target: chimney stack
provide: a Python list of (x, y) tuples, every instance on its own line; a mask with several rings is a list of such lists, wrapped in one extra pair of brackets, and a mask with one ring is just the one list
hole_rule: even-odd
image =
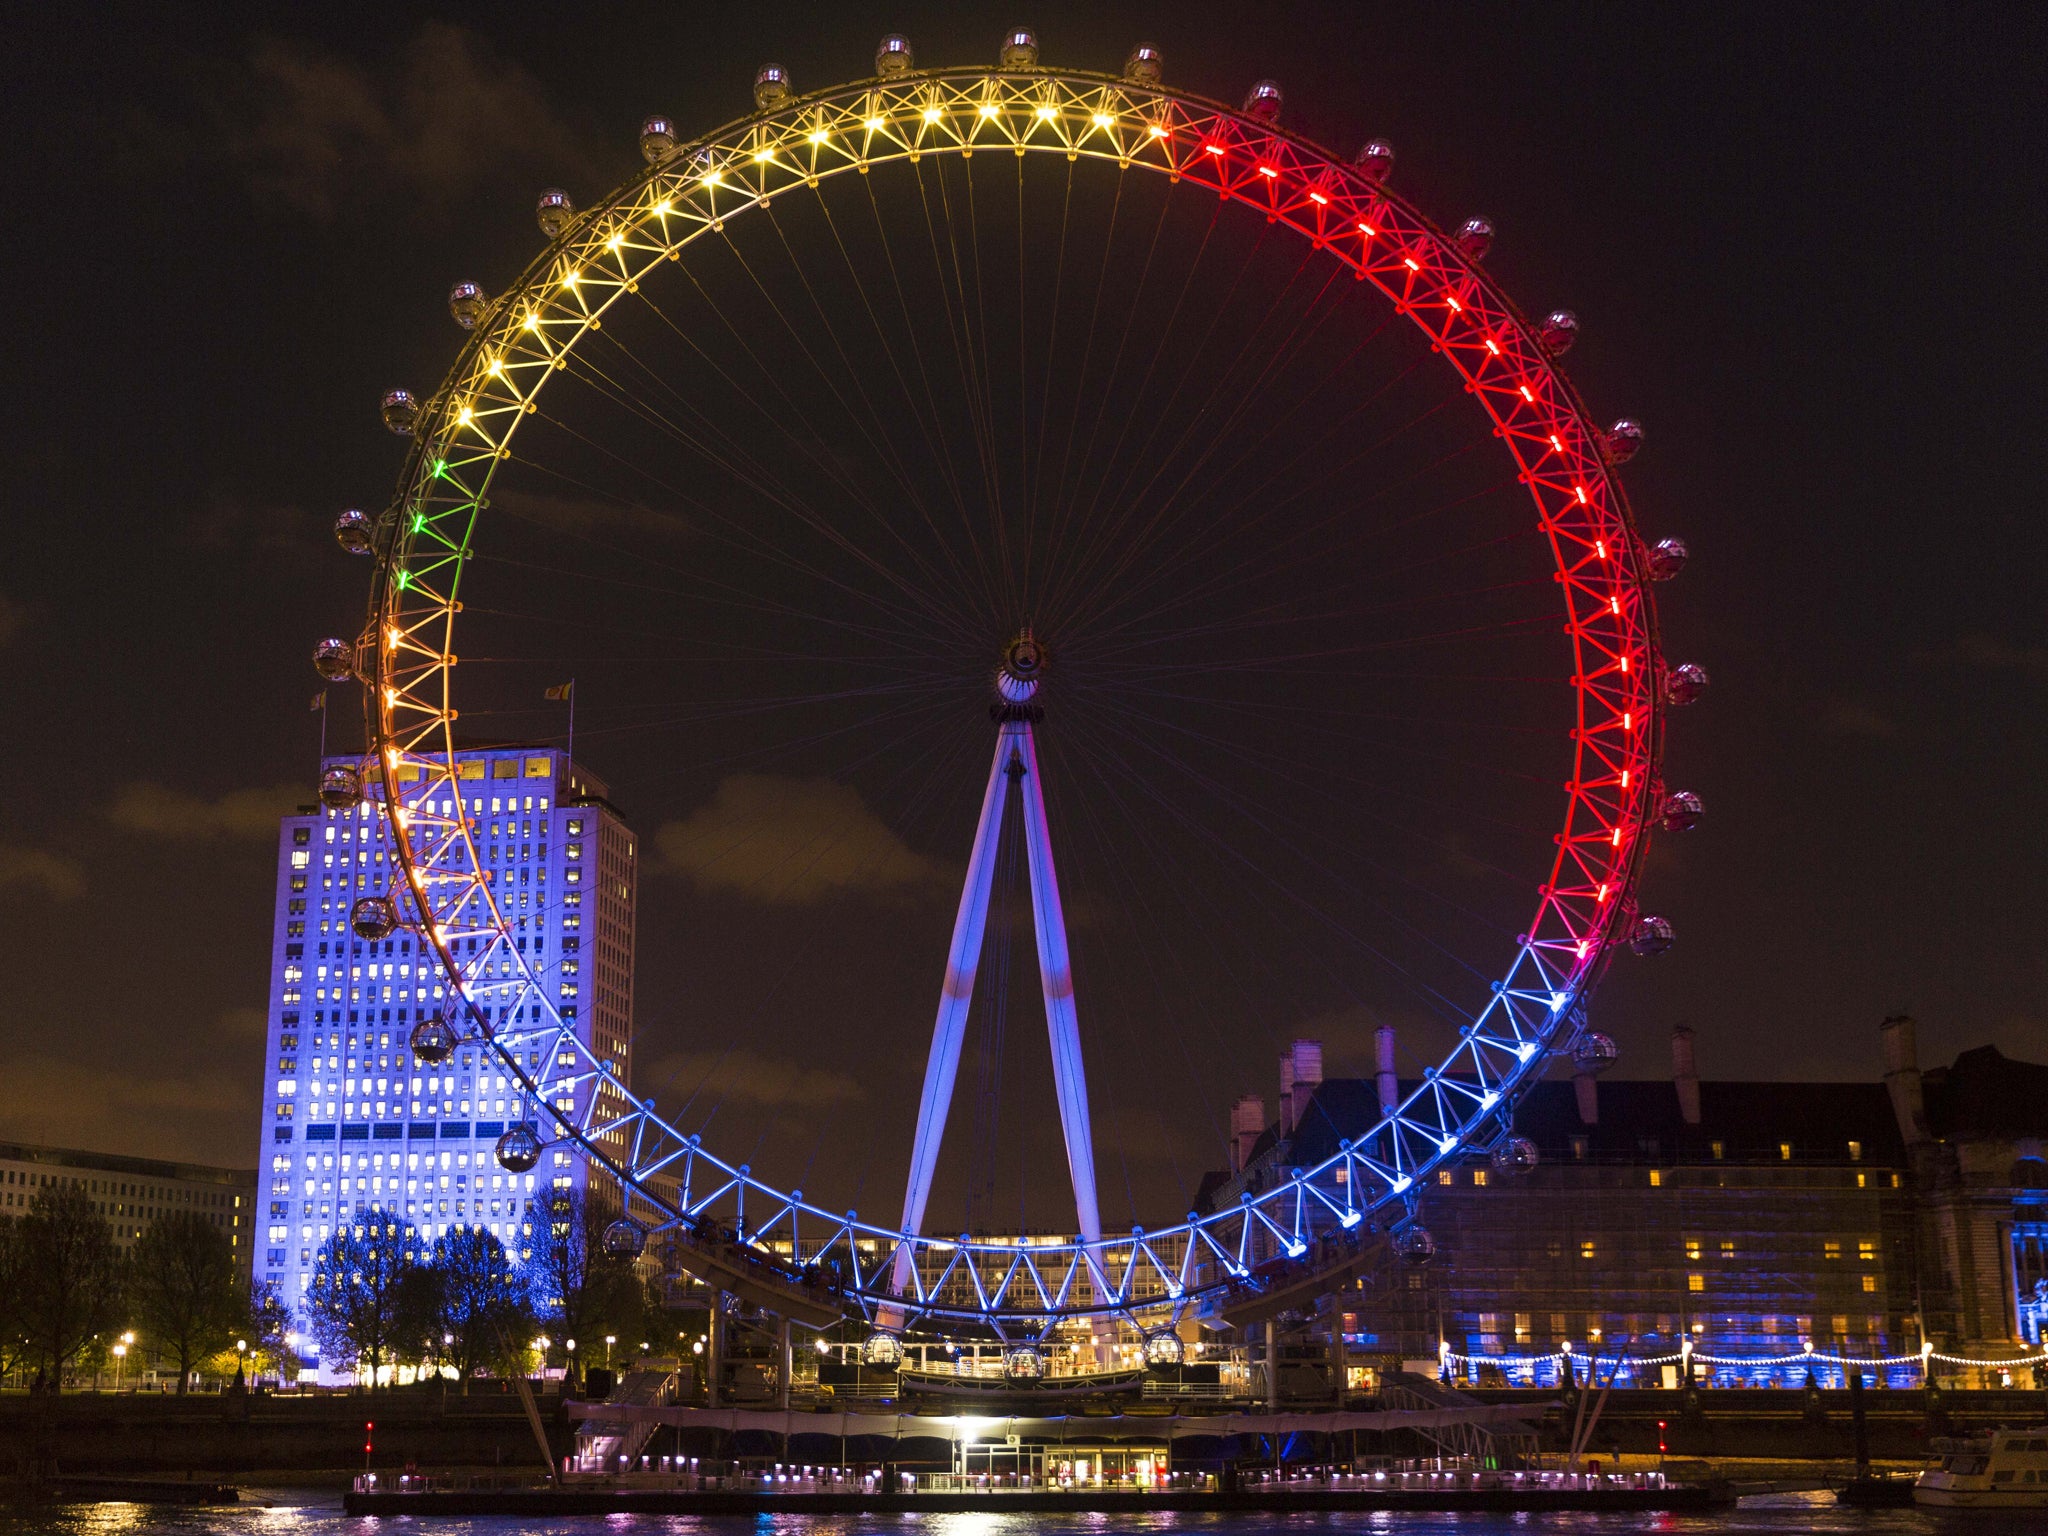
[(1231, 1114), (1231, 1143), (1232, 1173), (1243, 1174), (1256, 1143), (1266, 1127), (1266, 1113), (1263, 1100), (1259, 1095), (1242, 1095), (1233, 1106)]
[(1885, 1019), (1880, 1027), (1885, 1083), (1903, 1139), (1909, 1146), (1925, 1143), (1932, 1139), (1927, 1126), (1921, 1075), (1917, 1060), (1916, 1020), (1907, 1015), (1894, 1015)]
[(1598, 1124), (1597, 1079), (1591, 1072), (1581, 1071), (1574, 1074), (1573, 1083), (1577, 1108), (1582, 1124), (1592, 1126)]
[(1316, 1089), (1320, 1086), (1323, 1076), (1321, 1042), (1311, 1039), (1295, 1039), (1280, 1060), (1280, 1134), (1284, 1137), (1293, 1135)]
[(1382, 1116), (1391, 1115), (1399, 1105), (1399, 1085), (1396, 1064), (1396, 1034), (1392, 1025), (1383, 1024), (1375, 1030), (1375, 1074), (1378, 1105)]
[(1694, 1030), (1682, 1024), (1674, 1028), (1672, 1035), (1672, 1056), (1675, 1085), (1682, 1118), (1688, 1126), (1698, 1126), (1701, 1122), (1701, 1099), (1694, 1047)]

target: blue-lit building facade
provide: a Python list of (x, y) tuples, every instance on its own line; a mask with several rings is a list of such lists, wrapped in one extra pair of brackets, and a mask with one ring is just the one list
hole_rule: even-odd
[[(381, 804), (384, 788), (373, 763), (365, 773), (365, 800), (348, 811), (305, 805), (281, 822), (259, 1159), (259, 1234), (254, 1269), (299, 1316), (318, 1251), (337, 1226), (372, 1211), (401, 1216), (430, 1241), (462, 1227), (483, 1227), (516, 1256), (531, 1252), (537, 1202), (585, 1186), (582, 1160), (553, 1148), (530, 1174), (510, 1174), (494, 1160), (495, 1141), (509, 1124), (540, 1119), (502, 1062), (477, 1045), (462, 1046), (440, 1065), (427, 1065), (410, 1052), (411, 1030), (449, 1004), (450, 986), (430, 945), (405, 928), (377, 942), (352, 933), (349, 913), (359, 896), (384, 894), (396, 884), (397, 866)], [(458, 755), (458, 779), (478, 850), (516, 944), (570, 1026), (629, 1083), (638, 842), (611, 804), (604, 786), (557, 749), (510, 745), (466, 750)], [(501, 1003), (494, 1025), (539, 1023), (540, 1004), (528, 1001), (515, 1021)], [(589, 1087), (563, 1091), (556, 1106), (576, 1113)], [(536, 1049), (522, 1064), (536, 1082), (550, 1074)], [(321, 765), (362, 768), (360, 757), (330, 757)]]
[[(1309, 1358), (1343, 1358), (1352, 1379), (1447, 1355), (1459, 1378), (1507, 1385), (1556, 1383), (1566, 1349), (1662, 1359), (1686, 1354), (1702, 1385), (1800, 1385), (1802, 1353), (1892, 1362), (1881, 1374), (1899, 1385), (1918, 1384), (1922, 1346), (1951, 1358), (1997, 1361), (2038, 1350), (2048, 1310), (2048, 1066), (2008, 1059), (1989, 1045), (1922, 1072), (1911, 1019), (1895, 1018), (1881, 1030), (1884, 1078), (1849, 1083), (1703, 1082), (1693, 1075), (1690, 1036), (1679, 1033), (1669, 1080), (1546, 1080), (1516, 1107), (1512, 1129), (1541, 1150), (1534, 1170), (1508, 1174), (1483, 1155), (1434, 1175), (1417, 1208), (1437, 1247), (1429, 1266), (1373, 1272), (1332, 1298), (1296, 1334)], [(1212, 1208), (1322, 1162), (1378, 1120), (1380, 1087), (1373, 1079), (1320, 1078), (1320, 1049), (1301, 1041), (1283, 1069), (1280, 1119), (1271, 1121), (1254, 1095), (1240, 1102), (1234, 1168), (1211, 1176), (1203, 1197)], [(1961, 1381), (1996, 1380), (1997, 1371), (1935, 1361), (1934, 1374)], [(1683, 1363), (1631, 1369), (1622, 1379), (1655, 1386)], [(1832, 1384), (1842, 1367), (1822, 1364), (1814, 1374)]]

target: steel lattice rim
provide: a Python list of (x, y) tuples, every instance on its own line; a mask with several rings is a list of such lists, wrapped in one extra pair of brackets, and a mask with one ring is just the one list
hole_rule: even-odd
[[(560, 1143), (570, 1143), (663, 1233), (750, 1196), (770, 1213), (748, 1235), (761, 1248), (785, 1232), (793, 1254), (843, 1263), (830, 1303), (850, 1317), (900, 1311), (912, 1319), (1032, 1337), (1064, 1318), (1122, 1316), (1144, 1330), (1227, 1296), (1261, 1245), (1300, 1256), (1320, 1231), (1363, 1235), (1411, 1215), (1419, 1186), (1437, 1166), (1503, 1135), (1514, 1100), (1581, 1028), (1581, 1005), (1633, 912), (1632, 895), (1656, 811), (1663, 703), (1646, 553), (1595, 423), (1519, 308), (1440, 230), (1401, 196), (1302, 137), (1194, 94), (1102, 74), (1036, 70), (930, 70), (836, 87), (737, 121), (669, 155), (567, 226), (482, 319), (439, 390), (423, 402), (395, 501), (381, 522), (362, 658), (368, 728), (406, 893), (474, 1042), (486, 1042)], [(516, 948), (478, 859), (456, 770), (451, 673), (461, 577), (497, 463), (558, 362), (663, 260), (775, 196), (882, 164), (981, 149), (1096, 159), (1169, 176), (1259, 209), (1374, 285), (1458, 372), (1516, 461), (1552, 555), (1574, 659), (1573, 773), (1555, 859), (1511, 964), (1450, 1055), (1366, 1135), (1237, 1207), (1157, 1230), (1031, 1246), (904, 1234), (771, 1187), (662, 1119), (562, 1022), (557, 1000)], [(900, 1243), (919, 1249), (911, 1296), (891, 1295), (885, 1277)], [(492, 1033), (489, 1008), (539, 1004), (545, 1023)], [(648, 1186), (657, 1175), (679, 1179), (680, 1199), (669, 1203)], [(965, 1275), (974, 1300), (963, 1304), (939, 1294)], [(542, 1049), (550, 1069), (536, 1078), (518, 1056)], [(422, 808), (446, 793), (456, 809), (445, 816)], [(476, 957), (455, 955), (457, 940), (483, 939)], [(488, 974), (496, 960), (515, 964), (510, 979)]]

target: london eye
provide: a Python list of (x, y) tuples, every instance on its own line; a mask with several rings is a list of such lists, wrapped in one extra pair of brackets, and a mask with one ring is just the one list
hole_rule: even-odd
[[(1010, 33), (993, 68), (919, 68), (905, 39), (884, 39), (870, 77), (805, 94), (775, 65), (759, 71), (750, 114), (699, 136), (647, 117), (638, 174), (589, 204), (550, 189), (537, 207), (545, 245), (514, 277), (452, 290), (461, 349), (437, 388), (387, 394), (382, 419), (408, 446), (389, 505), (343, 516), (336, 538), (372, 568), (364, 628), (315, 654), (324, 674), (363, 683), (368, 756), (322, 785), (331, 807), (376, 799), (398, 852), (387, 892), (356, 903), (360, 935), (413, 926), (436, 954), (447, 1003), (412, 1036), (424, 1062), (476, 1044), (517, 1083), (526, 1110), (496, 1148), (514, 1172), (567, 1150), (619, 1191), (606, 1247), (636, 1257), (653, 1241), (708, 1282), (813, 1327), (854, 1326), (885, 1356), (904, 1331), (1000, 1339), (1027, 1373), (1058, 1331), (1124, 1329), (1163, 1364), (1189, 1319), (1233, 1319), (1431, 1247), (1418, 1200), (1439, 1166), (1481, 1155), (1512, 1171), (1535, 1155), (1512, 1127), (1517, 1098), (1560, 1056), (1597, 1070), (1615, 1051), (1587, 1022), (1592, 989), (1617, 953), (1657, 954), (1674, 936), (1637, 890), (1651, 833), (1692, 826), (1702, 806), (1660, 774), (1665, 719), (1707, 682), (1661, 652), (1652, 588), (1685, 564), (1684, 544), (1640, 533), (1621, 478), (1642, 429), (1594, 416), (1560, 366), (1580, 327), (1570, 311), (1524, 312), (1488, 274), (1489, 221), (1439, 226), (1401, 192), (1386, 143), (1338, 154), (1292, 131), (1272, 81), (1232, 106), (1172, 87), (1147, 46), (1112, 74), (1046, 67), (1029, 32)], [(771, 953), (701, 956), (705, 1004), (678, 1003), (666, 1028), (714, 1062), (738, 1040), (767, 1059), (830, 1050), (873, 1059), (862, 1104), (812, 1128), (648, 1097), (564, 1014), (561, 964), (532, 953), (482, 851), (494, 816), (457, 767), (464, 740), (560, 730), (535, 701), (570, 674), (580, 690), (579, 751), (620, 763), (622, 791), (677, 818), (649, 856), (773, 911)], [(1320, 1019), (1372, 1063), (1369, 1122), (1322, 1157), (1222, 1201), (1197, 1176), (1224, 1159), (1239, 1064)], [(890, 910), (852, 963), (830, 931), (861, 890)], [(775, 855), (746, 888), (728, 866), (767, 845)], [(843, 1029), (818, 1022), (818, 997), (851, 997)], [(799, 786), (808, 821), (771, 833)]]

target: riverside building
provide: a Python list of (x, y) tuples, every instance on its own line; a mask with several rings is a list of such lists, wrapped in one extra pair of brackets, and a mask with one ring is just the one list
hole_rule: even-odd
[[(1705, 1383), (1798, 1385), (1784, 1370), (1717, 1362), (1816, 1353), (1872, 1359), (1911, 1357), (1894, 1374), (1916, 1382), (1922, 1345), (1956, 1357), (2000, 1359), (2038, 1348), (2048, 1313), (2048, 1066), (2010, 1060), (1988, 1045), (1963, 1053), (1950, 1067), (1920, 1069), (1912, 1019), (1899, 1017), (1882, 1025), (1883, 1079), (1849, 1083), (1703, 1082), (1695, 1075), (1690, 1031), (1675, 1036), (1671, 1080), (1600, 1081), (1591, 1076), (1539, 1083), (1516, 1108), (1513, 1130), (1541, 1149), (1535, 1169), (1510, 1176), (1482, 1157), (1435, 1174), (1418, 1207), (1437, 1249), (1429, 1267), (1380, 1271), (1326, 1304), (1305, 1335), (1331, 1346), (1340, 1330), (1352, 1378), (1449, 1353), (1467, 1379), (1553, 1380), (1558, 1368), (1519, 1364), (1570, 1348), (1662, 1356), (1690, 1345)], [(1239, 1101), (1231, 1170), (1211, 1175), (1204, 1193), (1212, 1208), (1317, 1165), (1378, 1121), (1381, 1086), (1372, 1079), (1322, 1079), (1319, 1046), (1303, 1040), (1283, 1062), (1280, 1118), (1270, 1121), (1257, 1095)]]
[(245, 1284), (250, 1275), (258, 1176), (255, 1171), (164, 1161), (115, 1154), (0, 1142), (0, 1218), (20, 1217), (42, 1187), (75, 1188), (87, 1196), (109, 1225), (117, 1250), (125, 1255), (154, 1220), (182, 1212), (195, 1212), (226, 1236)]
[[(531, 1251), (537, 1203), (585, 1186), (582, 1159), (551, 1149), (532, 1173), (510, 1174), (494, 1159), (495, 1142), (509, 1125), (541, 1119), (501, 1060), (473, 1043), (431, 1067), (409, 1049), (412, 1029), (451, 1003), (449, 982), (429, 944), (404, 928), (374, 943), (352, 932), (349, 913), (358, 896), (385, 894), (398, 883), (397, 862), (381, 806), (384, 788), (374, 763), (365, 771), (364, 802), (346, 811), (306, 805), (281, 823), (259, 1169), (262, 1185), (255, 1274), (278, 1285), (284, 1304), (298, 1312), (320, 1248), (337, 1227), (379, 1211), (411, 1222), (428, 1241), (467, 1226), (488, 1230), (517, 1258)], [(629, 1084), (638, 841), (609, 801), (605, 785), (557, 749), (507, 744), (458, 752), (458, 779), (475, 843), (517, 947), (569, 1026)], [(512, 1016), (499, 1004), (496, 1028), (540, 1023), (541, 1005), (528, 1001)], [(580, 1113), (592, 1088), (586, 1084), (550, 1097), (566, 1113)], [(553, 1066), (534, 1048), (520, 1064), (530, 1080), (545, 1083)], [(350, 756), (324, 759), (321, 769), (364, 766)], [(510, 976), (516, 965), (510, 956), (495, 962)]]

